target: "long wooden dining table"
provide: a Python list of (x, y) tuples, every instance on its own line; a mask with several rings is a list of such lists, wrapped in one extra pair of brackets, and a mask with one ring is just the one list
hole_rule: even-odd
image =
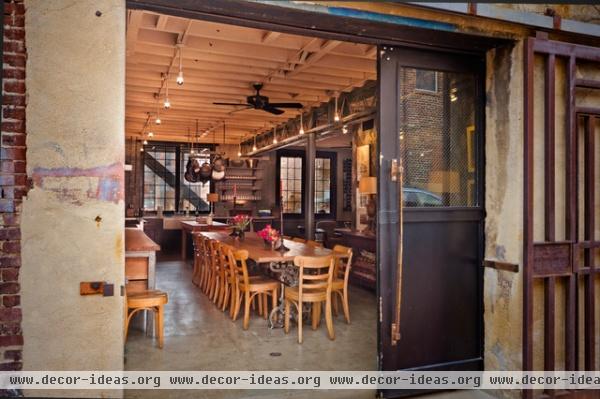
[(290, 240), (284, 240), (284, 246), (289, 249), (285, 251), (274, 250), (266, 247), (262, 238), (254, 233), (248, 233), (242, 240), (231, 236), (225, 232), (199, 232), (193, 234), (201, 234), (206, 237), (231, 246), (239, 250), (246, 250), (250, 259), (262, 266), (261, 270), (267, 270), (280, 276), (276, 279), (282, 283), (280, 299), (278, 307), (272, 310), (269, 316), (269, 320), (270, 328), (283, 328), (283, 294), (285, 285), (293, 285), (297, 284), (297, 268), (293, 265), (293, 261), (296, 256), (325, 256), (333, 254), (332, 250), (317, 246), (307, 244)]
[(331, 250), (324, 248), (290, 240), (284, 240), (284, 244), (289, 250), (282, 252), (265, 247), (263, 239), (259, 237), (256, 233), (248, 232), (243, 240), (230, 236), (228, 232), (215, 231), (207, 232), (204, 231), (199, 233), (206, 237), (231, 246), (237, 249), (248, 251), (249, 256), (255, 263), (290, 262), (297, 256), (324, 256), (332, 254)]

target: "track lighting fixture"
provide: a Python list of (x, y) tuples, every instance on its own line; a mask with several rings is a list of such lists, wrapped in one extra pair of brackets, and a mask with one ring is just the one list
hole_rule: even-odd
[(165, 99), (164, 104), (163, 104), (165, 109), (169, 109), (171, 106), (168, 95), (168, 74), (165, 78)]
[(183, 48), (182, 44), (178, 44), (179, 52), (179, 70), (178, 75), (176, 79), (176, 83), (179, 85), (183, 85), (184, 81), (182, 66), (182, 52)]
[(303, 125), (303, 115), (301, 112), (300, 117), (300, 127), (299, 134), (302, 135), (305, 133)]

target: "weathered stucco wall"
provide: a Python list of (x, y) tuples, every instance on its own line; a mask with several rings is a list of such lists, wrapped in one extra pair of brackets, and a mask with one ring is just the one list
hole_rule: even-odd
[[(489, 52), (487, 57), (486, 100), (486, 177), (485, 181), (486, 193), (486, 238), (485, 255), (486, 259), (495, 259), (520, 265), (520, 272), (516, 273), (488, 268), (484, 270), (485, 370), (519, 370), (521, 366), (522, 289), (523, 189), (523, 158), (522, 119), (523, 95), (522, 42), (513, 47), (499, 48)], [(493, 392), (498, 397), (517, 397), (519, 393), (515, 391)]]
[[(26, 2), (26, 33), (28, 46), (27, 79), (28, 104), (27, 111), (27, 173), (34, 184), (23, 204), (22, 225), (22, 293), (24, 344), (24, 370), (121, 370), (123, 366), (123, 301), (118, 288), (123, 284), (124, 252), (123, 237), (124, 215), (123, 188), (125, 68), (125, 2), (121, 0), (60, 0), (46, 1), (32, 0)], [(115, 297), (79, 296), (79, 283), (83, 281), (106, 281), (115, 284)], [(122, 392), (66, 391), (41, 392), (30, 391), (28, 396), (120, 396)]]

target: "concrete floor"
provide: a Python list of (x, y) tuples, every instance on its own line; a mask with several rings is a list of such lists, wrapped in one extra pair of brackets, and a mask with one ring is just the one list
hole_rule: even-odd
[[(240, 319), (233, 323), (228, 315), (218, 310), (191, 282), (191, 266), (179, 261), (164, 261), (157, 264), (157, 288), (169, 293), (169, 301), (165, 309), (165, 344), (163, 350), (157, 349), (155, 340), (135, 329), (131, 329), (126, 347), (125, 369), (129, 371), (152, 370), (375, 370), (377, 341), (376, 330), (376, 301), (373, 293), (355, 287), (351, 289), (350, 302), (352, 325), (347, 325), (340, 314), (334, 323), (336, 341), (330, 341), (327, 337), (324, 323), (315, 331), (309, 328), (304, 328), (304, 344), (297, 344), (297, 331), (294, 325), (287, 336), (282, 329), (269, 330), (265, 320), (253, 314), (248, 331), (243, 331)], [(162, 390), (125, 390), (125, 398), (198, 398), (213, 399), (258, 398), (311, 399), (317, 398), (344, 399), (373, 399), (376, 393), (370, 390), (338, 391), (215, 390), (211, 391), (193, 390), (166, 391)], [(456, 391), (423, 396), (419, 398), (438, 399), (491, 399), (489, 395), (479, 391)], [(270, 356), (275, 352), (281, 355)]]
[[(224, 313), (218, 310), (191, 282), (191, 266), (179, 261), (167, 261), (157, 263), (157, 288), (169, 293), (169, 302), (165, 308), (165, 342), (163, 350), (157, 349), (155, 341), (138, 330), (131, 329), (126, 347), (125, 369), (130, 371), (137, 370), (375, 370), (377, 347), (376, 301), (374, 293), (353, 287), (350, 296), (352, 324), (347, 326), (341, 314), (334, 322), (336, 340), (328, 340), (324, 323), (315, 331), (305, 325), (303, 345), (297, 344), (297, 331), (294, 323), (288, 335), (281, 329), (269, 329), (265, 320), (253, 313), (248, 331), (243, 331), (241, 318), (234, 322)], [(315, 391), (193, 391), (138, 391), (128, 390), (125, 394), (126, 398), (237, 398), (255, 397), (276, 398), (315, 398)], [(374, 398), (374, 391), (356, 391), (352, 392), (336, 391), (318, 391), (318, 397), (343, 398)], [(275, 351), (280, 356), (271, 356)]]

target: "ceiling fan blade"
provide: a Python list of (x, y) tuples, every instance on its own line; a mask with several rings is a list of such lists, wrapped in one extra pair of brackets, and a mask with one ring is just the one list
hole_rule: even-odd
[(276, 108), (270, 104), (268, 105), (267, 105), (262, 108), (261, 109), (267, 112), (271, 113), (275, 115), (280, 115), (284, 113), (284, 111)]
[(269, 106), (279, 108), (294, 108), (299, 109), (303, 108), (303, 105), (299, 103), (269, 103)]
[(213, 105), (220, 105), (233, 106), (237, 106), (252, 107), (252, 105), (251, 104), (243, 103), (235, 103), (217, 102), (213, 102)]

